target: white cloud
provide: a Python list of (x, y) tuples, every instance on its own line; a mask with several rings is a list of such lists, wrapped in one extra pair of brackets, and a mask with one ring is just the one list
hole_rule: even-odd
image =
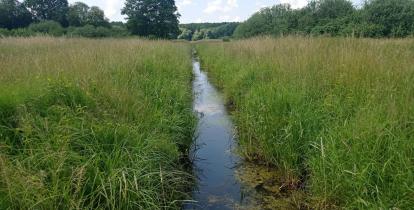
[(280, 3), (287, 3), (291, 5), (293, 9), (301, 8), (307, 5), (308, 1), (306, 0), (280, 0), (279, 4)]
[(180, 10), (187, 6), (192, 4), (194, 2), (191, 0), (178, 0), (176, 3), (178, 10)]
[(219, 19), (222, 22), (237, 22), (241, 21), (241, 20), (240, 16), (234, 16), (226, 15), (222, 15), (224, 16), (220, 16)]
[(238, 3), (237, 0), (226, 0), (228, 1), (220, 0), (214, 0), (209, 2), (208, 2), (207, 6), (204, 10), (203, 12), (208, 14), (217, 13), (215, 12), (227, 13), (238, 7)]
[(238, 7), (238, 4), (237, 0), (227, 0), (227, 6), (228, 4), (231, 8), (232, 6), (233, 8)]
[(202, 20), (204, 19), (199, 18), (195, 20), (194, 23), (199, 23), (206, 22)]
[[(271, 6), (280, 3), (287, 3), (291, 4), (293, 8), (297, 8), (305, 6), (309, 0), (176, 0), (176, 4), (182, 16), (181, 20), (184, 22), (195, 22), (206, 21), (210, 22), (225, 21), (241, 21), (246, 19), (253, 13), (266, 6)], [(86, 3), (91, 6), (98, 6), (104, 10), (106, 17), (113, 21), (117, 21), (124, 20), (124, 16), (121, 15), (121, 10), (123, 7), (126, 0), (69, 0), (70, 4), (77, 1), (81, 1)], [(363, 0), (353, 0), (353, 2), (359, 2)]]
[(177, 3), (177, 5), (181, 5), (184, 6), (192, 4), (192, 0), (178, 0)]
[(118, 16), (123, 6), (124, 2), (123, 0), (106, 0), (105, 7), (105, 13), (108, 18), (112, 20), (112, 19), (116, 19), (116, 16)]

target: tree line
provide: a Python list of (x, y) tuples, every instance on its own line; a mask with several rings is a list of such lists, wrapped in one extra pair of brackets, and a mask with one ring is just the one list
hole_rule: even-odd
[(234, 33), (234, 37), (241, 38), (263, 35), (270, 35), (281, 36), (290, 34), (309, 35), (344, 36), (363, 37), (405, 37), (414, 35), (414, 0), (368, 0), (361, 7), (357, 8), (349, 0), (312, 0), (304, 8), (298, 9), (292, 9), (289, 4), (281, 4), (271, 7), (263, 9), (256, 13), (246, 21), (238, 26)]
[(29, 36), (40, 33), (58, 36), (63, 35), (94, 37), (135, 35), (159, 38), (176, 38), (179, 34), (178, 19), (180, 15), (177, 10), (174, 0), (127, 0), (121, 14), (127, 15), (127, 23), (117, 22), (111, 22), (106, 18), (103, 10), (96, 6), (91, 7), (84, 3), (79, 2), (69, 5), (68, 0), (25, 0), (21, 2), (17, 0), (0, 0), (0, 36)]
[(182, 39), (190, 41), (195, 41), (205, 39), (224, 39), (228, 38), (232, 36), (239, 23), (235, 22), (225, 22), (221, 23), (199, 23), (181, 24), (180, 27), (180, 34), (177, 39)]
[(25, 0), (21, 2), (17, 0), (0, 0), (0, 36), (31, 36), (37, 34), (80, 36), (90, 37), (123, 36), (135, 35), (153, 38), (179, 39), (192, 40), (225, 38), (232, 36), (236, 38), (244, 38), (262, 35), (272, 35), (279, 36), (291, 34), (306, 35), (346, 36), (363, 37), (401, 37), (414, 36), (414, 0), (368, 0), (360, 7), (356, 7), (348, 0), (312, 0), (302, 9), (292, 9), (289, 4), (281, 4), (260, 10), (243, 23), (217, 23), (185, 24), (179, 25), (179, 14), (174, 0), (127, 0), (121, 14), (127, 15), (127, 23), (111, 22), (106, 18), (103, 10), (95, 6), (91, 7), (80, 1), (70, 5), (67, 0)]

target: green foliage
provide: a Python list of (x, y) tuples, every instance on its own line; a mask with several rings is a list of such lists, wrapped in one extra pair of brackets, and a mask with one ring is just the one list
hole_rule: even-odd
[(263, 35), (274, 35), (278, 36), (288, 34), (343, 36), (374, 37), (405, 37), (413, 33), (414, 11), (414, 1), (410, 0), (377, 0), (367, 1), (362, 8), (356, 9), (349, 0), (317, 0), (315, 1), (310, 1), (306, 7), (300, 9), (292, 10), (289, 5), (282, 4), (267, 8), (261, 10), (239, 26), (234, 33), (234, 37), (244, 38)]
[(25, 27), (29, 25), (32, 21), (32, 16), (31, 14), (26, 8), (23, 4), (16, 0), (0, 0), (0, 28), (12, 29), (16, 28)]
[(208, 39), (210, 37), (206, 36), (205, 32), (208, 30), (203, 29), (202, 30), (198, 30), (194, 32), (192, 36), (192, 40), (195, 41), (204, 39)]
[(69, 10), (68, 0), (46, 0), (48, 1), (42, 0), (25, 0), (24, 2), (27, 7), (29, 8), (33, 15), (36, 20), (41, 21), (52, 20), (58, 22), (63, 26), (67, 26), (68, 25), (67, 18), (67, 14)]
[(38, 33), (47, 35), (58, 36), (62, 36), (65, 32), (65, 31), (61, 25), (57, 22), (53, 21), (42, 21), (40, 22), (31, 24), (28, 28), (31, 31), (35, 33)]
[(201, 23), (181, 24), (180, 27), (181, 33), (178, 37), (178, 39), (192, 40), (211, 39), (218, 39), (226, 37), (229, 37), (233, 35), (234, 31), (238, 25), (238, 23), (229, 23), (225, 22), (223, 23)]
[(387, 37), (404, 37), (413, 33), (414, 29), (414, 1), (410, 0), (373, 0), (366, 3), (364, 7), (365, 14), (364, 19), (366, 22), (373, 26), (372, 32), (374, 36)]
[(87, 26), (72, 28), (68, 28), (68, 30), (67, 35), (73, 37), (81, 37), (96, 38), (109, 37), (113, 35), (112, 32), (112, 30), (104, 27), (96, 27), (92, 25), (85, 25)]
[(181, 39), (189, 41), (193, 40), (192, 39), (192, 31), (188, 29), (184, 28), (180, 28), (180, 34), (177, 38), (177, 39)]
[(288, 33), (291, 28), (292, 16), (292, 11), (289, 5), (285, 4), (281, 4), (272, 7), (263, 9), (259, 12), (255, 14), (244, 23), (243, 23), (235, 30), (234, 35), (235, 37), (242, 38), (254, 36), (275, 34), (276, 35), (282, 35)]
[(42, 22), (31, 24), (29, 28), (22, 28), (10, 30), (4, 29), (0, 29), (0, 37), (19, 37), (44, 36), (58, 36), (81, 37), (95, 38), (112, 37), (127, 37), (131, 35), (127, 29), (123, 26), (115, 25), (109, 28), (100, 26), (96, 27), (92, 25), (86, 25), (82, 27), (74, 27), (62, 28), (57, 22), (51, 21), (46, 21)]
[(111, 37), (126, 37), (131, 36), (131, 35), (128, 29), (123, 24), (119, 25), (120, 24), (115, 24), (111, 23), (110, 31)]
[(211, 33), (210, 38), (214, 39), (218, 39), (226, 37), (228, 37), (232, 36), (235, 30), (239, 24), (240, 23), (231, 22), (233, 23), (227, 23), (217, 27), (213, 28), (210, 29)]
[(172, 39), (177, 37), (179, 33), (178, 18), (180, 15), (178, 14), (176, 5), (174, 0), (126, 0), (125, 6), (122, 10), (122, 14), (127, 15), (128, 19), (127, 25), (132, 34), (142, 36), (154, 36), (159, 38), (163, 38)]
[(308, 193), (308, 205), (313, 209), (410, 209), (414, 204), (414, 143), (414, 47), (414, 39), (389, 39), (315, 38), (286, 37), (277, 39), (269, 38), (258, 38), (225, 43), (200, 43), (196, 47), (203, 65), (214, 82), (221, 88), (228, 101), (234, 106), (233, 115), (238, 132), (240, 151), (244, 158), (273, 166), (279, 168), (284, 176), (281, 188), (301, 188)]
[[(37, 34), (31, 30), (27, 28), (16, 28), (18, 29), (7, 30), (3, 30), (4, 34), (3, 32), (2, 36), (7, 37), (27, 37), (34, 36)], [(0, 33), (2, 33), (1, 31)]]
[(76, 27), (83, 26), (87, 24), (88, 12), (90, 8), (89, 7), (87, 4), (81, 2), (77, 2), (71, 5), (70, 5), (68, 13), (68, 22), (70, 26), (74, 26)]
[(7, 37), (11, 35), (10, 31), (6, 29), (0, 28), (0, 37)]
[(45, 37), (23, 39), (9, 38), (0, 40), (0, 89), (5, 91), (0, 91), (0, 209), (180, 209), (180, 200), (189, 199), (185, 189), (191, 185), (192, 179), (180, 162), (181, 156), (185, 155), (191, 145), (194, 123), (194, 118), (191, 108), (191, 47), (185, 44), (156, 41), (145, 41), (133, 39), (113, 40), (57, 39)]
[(101, 26), (102, 27), (110, 27), (109, 21), (105, 17), (104, 11), (99, 8), (99, 7), (94, 6), (90, 8), (87, 14), (86, 23), (97, 27)]
[[(105, 16), (104, 12), (99, 7), (92, 7), (80, 2), (76, 2), (68, 8), (66, 0), (47, 1), (35, 0), (26, 0), (23, 4), (15, 0), (0, 0), (0, 36), (4, 37), (13, 36), (26, 37), (39, 35), (61, 36), (66, 34), (70, 36), (101, 37), (113, 37), (130, 36), (123, 23), (117, 24), (116, 28), (111, 28), (111, 24)], [(26, 7), (30, 8), (36, 22), (32, 23), (32, 15)], [(70, 25), (71, 27), (66, 30), (62, 26)], [(33, 23), (28, 28), (22, 28), (30, 25), (28, 24)]]

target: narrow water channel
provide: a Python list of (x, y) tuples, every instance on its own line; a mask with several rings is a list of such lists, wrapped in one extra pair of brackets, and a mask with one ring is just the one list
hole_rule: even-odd
[(209, 82), (207, 73), (201, 70), (199, 60), (193, 59), (193, 73), (195, 78), (193, 83), (194, 101), (193, 107), (194, 111), (198, 116), (198, 122), (191, 157), (193, 157), (193, 172), (197, 179), (196, 185), (192, 193), (193, 202), (186, 202), (183, 206), (184, 210), (202, 209), (215, 210), (238, 209), (242, 210), (265, 209), (301, 209), (301, 203), (294, 200), (302, 200), (303, 195), (299, 192), (282, 192), (280, 180), (280, 175), (276, 169), (249, 163), (244, 161), (236, 155), (235, 151), (237, 147), (235, 128), (228, 113), (224, 104), (224, 100), (216, 88)]
[(235, 169), (240, 160), (233, 151), (235, 144), (235, 130), (232, 123), (221, 96), (214, 86), (209, 82), (206, 73), (200, 70), (200, 62), (193, 60), (193, 71), (195, 76), (193, 84), (193, 90), (195, 95), (194, 106), (194, 110), (197, 114), (199, 119), (195, 135), (196, 139), (194, 145), (194, 154), (191, 155), (194, 157), (194, 172), (198, 180), (197, 186), (194, 190), (193, 195), (194, 203), (189, 203), (184, 206), (184, 209), (235, 209), (238, 204), (242, 202), (241, 184), (235, 179)]

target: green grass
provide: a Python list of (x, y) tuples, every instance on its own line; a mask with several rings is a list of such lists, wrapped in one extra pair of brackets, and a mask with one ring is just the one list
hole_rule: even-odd
[(213, 80), (223, 91), (230, 104), (234, 105), (233, 115), (238, 131), (240, 146), (240, 153), (248, 160), (263, 162), (279, 168), (284, 172), (285, 185), (292, 189), (305, 184), (304, 190), (308, 195), (308, 202), (313, 208), (320, 209), (342, 208), (353, 209), (410, 209), (414, 204), (414, 39), (388, 40), (330, 38), (304, 38), (288, 37), (279, 39), (263, 38), (235, 41), (228, 43), (200, 43), (196, 46), (204, 68)]
[(101, 40), (42, 38), (14, 39), (0, 39), (0, 209), (158, 209), (179, 208), (181, 199), (188, 199), (185, 187), (191, 184), (192, 177), (186, 171), (180, 160), (191, 144), (194, 125), (194, 118), (191, 108), (191, 48), (189, 44), (163, 41), (143, 41), (134, 39), (116, 40), (107, 39)]
[[(189, 198), (186, 187), (192, 184), (192, 176), (187, 173), (181, 160), (186, 154), (191, 143), (195, 120), (191, 110), (191, 46), (187, 43), (130, 39), (118, 40), (63, 39), (45, 37), (41, 38), (0, 39), (0, 209), (161, 209), (180, 208), (180, 200)], [(232, 109), (239, 136), (240, 152), (246, 159), (277, 167), (283, 171), (284, 188), (296, 189), (302, 186), (308, 196), (307, 203), (317, 209), (345, 208), (350, 209), (410, 209), (414, 204), (414, 39), (387, 40), (328, 38), (304, 38), (288, 37), (279, 39), (261, 38), (229, 42), (198, 42), (196, 46), (203, 65), (213, 80), (223, 91)]]

